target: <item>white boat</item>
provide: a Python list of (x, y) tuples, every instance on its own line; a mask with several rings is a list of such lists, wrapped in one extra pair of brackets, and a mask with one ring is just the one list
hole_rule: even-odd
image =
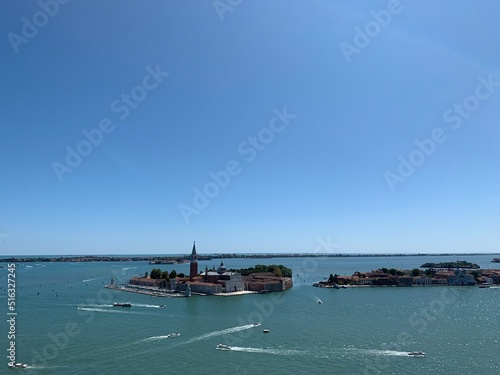
[(231, 350), (231, 347), (227, 345), (222, 344), (218, 344), (216, 347), (216, 349), (221, 350)]
[(172, 337), (176, 337), (180, 336), (180, 333), (175, 332), (173, 333), (172, 333), (168, 336)]
[(420, 351), (411, 351), (413, 352), (408, 352), (408, 356), (419, 357), (424, 357), (426, 354), (424, 352)]
[(253, 323), (253, 326), (256, 327), (262, 325), (259, 323)]
[(17, 363), (13, 364), (9, 364), (9, 367), (14, 368), (27, 368), (28, 366), (27, 364), (21, 363)]
[(269, 329), (265, 329), (264, 328), (263, 333), (269, 333)]

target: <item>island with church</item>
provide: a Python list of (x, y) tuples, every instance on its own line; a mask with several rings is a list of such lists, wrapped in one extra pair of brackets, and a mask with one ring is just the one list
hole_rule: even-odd
[(420, 266), (426, 270), (416, 268), (409, 270), (390, 268), (391, 269), (384, 268), (373, 270), (369, 272), (361, 272), (357, 271), (350, 276), (341, 276), (337, 274), (330, 274), (330, 277), (326, 280), (314, 283), (313, 286), (327, 288), (342, 288), (362, 286), (400, 286), (404, 287), (417, 286), (440, 286), (444, 285), (459, 286), (473, 286), (477, 285), (482, 288), (497, 287), (500, 283), (500, 270), (496, 269), (482, 269), (476, 264), (464, 261), (458, 261), (454, 262), (425, 263)]
[(282, 292), (292, 287), (292, 271), (282, 265), (257, 265), (251, 268), (236, 270), (230, 270), (225, 267), (222, 261), (218, 268), (209, 270), (207, 266), (203, 272), (198, 271), (198, 257), (196, 249), (196, 243), (194, 242), (189, 261), (190, 265), (189, 275), (177, 274), (174, 270), (170, 272), (159, 269), (155, 269), (141, 277), (132, 277), (126, 285), (116, 285), (114, 278), (106, 287), (112, 289), (158, 296), (172, 297), (191, 296), (192, 294), (228, 296), (255, 293)]

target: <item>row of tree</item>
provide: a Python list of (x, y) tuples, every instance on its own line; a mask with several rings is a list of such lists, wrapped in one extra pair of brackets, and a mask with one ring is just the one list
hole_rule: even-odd
[(247, 276), (251, 274), (256, 273), (269, 272), (274, 274), (279, 277), (292, 277), (292, 270), (289, 268), (282, 265), (257, 265), (253, 267), (240, 269), (235, 272), (237, 272), (244, 276)]
[[(151, 274), (150, 272), (149, 277), (152, 279), (163, 279), (165, 280), (174, 279), (177, 277), (184, 277), (186, 276), (182, 273), (176, 274), (178, 273), (174, 270), (173, 269), (170, 273), (167, 271), (161, 271), (161, 269), (152, 269)], [(144, 277), (146, 278), (148, 277), (148, 273), (146, 272)]]

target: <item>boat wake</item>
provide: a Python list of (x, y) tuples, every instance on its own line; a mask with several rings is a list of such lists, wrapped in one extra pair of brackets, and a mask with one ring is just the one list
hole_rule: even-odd
[(275, 355), (307, 355), (308, 353), (304, 351), (295, 350), (264, 348), (241, 347), (234, 346), (230, 346), (229, 350), (234, 351), (252, 353), (272, 354)]
[(108, 309), (89, 307), (78, 307), (78, 310), (86, 311), (90, 311), (107, 313), (130, 314), (128, 313), (130, 312), (121, 310), (115, 309)]
[(163, 340), (168, 338), (181, 336), (180, 335), (179, 333), (170, 333), (170, 334), (158, 336), (154, 336), (143, 339), (136, 342), (137, 343), (146, 342)]
[(182, 343), (183, 344), (188, 344), (193, 342), (210, 338), (220, 336), (237, 332), (249, 329), (256, 327), (254, 324), (250, 324), (246, 325), (235, 327), (230, 328), (218, 331), (215, 331), (195, 337), (189, 340)]
[(388, 350), (367, 349), (351, 348), (347, 349), (346, 347), (346, 350), (355, 351), (366, 354), (370, 355), (383, 356), (409, 356), (408, 352), (404, 351)]
[(140, 307), (151, 308), (155, 308), (159, 309), (160, 308), (164, 308), (163, 306), (165, 305), (158, 305), (142, 304), (133, 304), (134, 307)]
[(83, 283), (92, 281), (100, 279), (101, 278), (94, 278), (90, 279), (82, 280)]

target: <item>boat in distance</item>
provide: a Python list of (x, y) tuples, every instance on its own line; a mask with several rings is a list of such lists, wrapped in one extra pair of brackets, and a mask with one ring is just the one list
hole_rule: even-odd
[(221, 350), (231, 350), (231, 347), (227, 345), (222, 344), (218, 344), (216, 347), (216, 349)]
[(28, 366), (27, 364), (21, 363), (17, 363), (13, 364), (9, 364), (9, 367), (12, 368), (27, 368)]
[(130, 307), (133, 306), (129, 303), (113, 303), (113, 307)]
[(419, 351), (411, 351), (413, 352), (408, 352), (408, 356), (419, 357), (425, 357), (425, 352)]

